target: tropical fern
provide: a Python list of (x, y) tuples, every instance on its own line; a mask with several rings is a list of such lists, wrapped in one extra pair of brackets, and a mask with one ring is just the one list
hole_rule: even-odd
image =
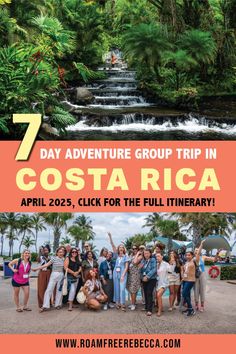
[(76, 69), (84, 82), (88, 82), (90, 80), (102, 79), (106, 77), (107, 76), (103, 73), (100, 73), (92, 70), (88, 68), (85, 64), (81, 63), (79, 63), (73, 62), (73, 64)]
[(216, 44), (211, 34), (211, 33), (198, 30), (190, 30), (183, 33), (178, 42), (180, 48), (184, 50), (194, 59), (200, 64), (210, 64), (214, 61), (216, 54), (217, 49)]
[(66, 111), (62, 108), (58, 106), (56, 106), (53, 110), (50, 120), (51, 125), (58, 129), (60, 132), (64, 132), (65, 134), (66, 128), (67, 126), (72, 125), (76, 123), (76, 119), (68, 112)]
[(36, 17), (32, 19), (32, 23), (42, 34), (48, 38), (47, 45), (48, 45), (54, 48), (58, 51), (58, 55), (67, 52), (67, 53), (71, 53), (75, 50), (76, 44), (74, 37), (75, 33), (72, 31), (66, 30), (58, 19), (54, 17), (40, 15), (40, 16)]

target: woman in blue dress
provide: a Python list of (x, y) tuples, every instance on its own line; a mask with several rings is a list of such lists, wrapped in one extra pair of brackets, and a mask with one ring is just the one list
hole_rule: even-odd
[(117, 256), (115, 266), (113, 271), (114, 291), (114, 300), (116, 304), (116, 308), (118, 309), (122, 308), (122, 311), (126, 311), (125, 300), (125, 295), (127, 279), (127, 275), (129, 263), (129, 258), (126, 254), (126, 250), (124, 246), (123, 245), (119, 245), (117, 249)]

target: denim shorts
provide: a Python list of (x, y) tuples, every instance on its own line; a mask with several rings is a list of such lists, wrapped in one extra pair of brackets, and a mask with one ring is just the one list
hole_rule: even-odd
[(26, 283), (22, 284), (18, 283), (13, 279), (12, 280), (12, 286), (15, 287), (29, 286), (29, 281)]

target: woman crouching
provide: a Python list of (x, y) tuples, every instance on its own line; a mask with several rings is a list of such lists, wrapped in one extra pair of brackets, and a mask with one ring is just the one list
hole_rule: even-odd
[(98, 273), (97, 269), (92, 269), (88, 272), (87, 277), (87, 279), (83, 288), (84, 293), (86, 297), (86, 303), (88, 308), (94, 310), (100, 310), (101, 308), (101, 304), (103, 304), (107, 302), (107, 296), (103, 290), (102, 287), (100, 280), (98, 278)]

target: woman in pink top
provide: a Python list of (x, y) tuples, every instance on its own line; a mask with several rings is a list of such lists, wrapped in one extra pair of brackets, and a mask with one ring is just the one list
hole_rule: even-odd
[[(19, 312), (27, 311), (31, 311), (31, 309), (26, 305), (28, 305), (29, 295), (29, 275), (31, 268), (31, 263), (30, 259), (31, 255), (29, 250), (24, 250), (22, 254), (20, 259), (15, 259), (10, 262), (8, 266), (13, 272), (14, 274), (12, 280), (12, 284), (14, 291), (14, 300), (17, 308), (16, 311)], [(19, 297), (20, 291), (21, 287), (24, 293), (24, 303), (23, 308), (21, 308), (19, 302)]]

